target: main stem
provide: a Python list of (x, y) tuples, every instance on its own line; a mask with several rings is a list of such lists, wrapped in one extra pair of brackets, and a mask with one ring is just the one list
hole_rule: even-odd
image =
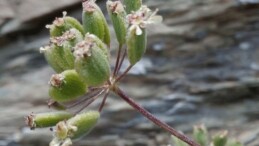
[(132, 99), (125, 94), (120, 88), (115, 85), (111, 90), (116, 94), (122, 98), (124, 100), (130, 105), (138, 111), (144, 116), (155, 124), (167, 131), (169, 132), (176, 137), (185, 142), (191, 146), (201, 146), (194, 141), (183, 134), (179, 132), (176, 130), (152, 115), (152, 114), (142, 107)]

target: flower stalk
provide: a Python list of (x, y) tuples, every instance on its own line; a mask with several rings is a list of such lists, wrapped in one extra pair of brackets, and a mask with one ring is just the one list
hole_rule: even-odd
[(126, 95), (118, 86), (114, 86), (112, 89), (112, 91), (125, 101), (144, 116), (155, 124), (168, 132), (178, 138), (185, 142), (191, 146), (200, 146), (199, 144), (194, 141), (183, 134), (179, 132), (167, 124), (163, 122), (157, 118), (152, 114), (142, 107), (131, 98)]

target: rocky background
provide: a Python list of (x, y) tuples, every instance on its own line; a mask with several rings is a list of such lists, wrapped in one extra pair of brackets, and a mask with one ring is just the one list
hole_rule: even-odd
[[(231, 137), (235, 137), (247, 146), (259, 146), (259, 18), (259, 0), (148, 0), (144, 2), (152, 8), (160, 8), (159, 12), (164, 18), (164, 23), (150, 27), (148, 49), (147, 54), (141, 62), (131, 71), (129, 76), (124, 80), (122, 86), (128, 94), (161, 119), (179, 130), (189, 133), (192, 129), (193, 124), (205, 123), (212, 133), (225, 129), (229, 130)], [(37, 49), (41, 46), (48, 43), (48, 33), (44, 26), (49, 23), (57, 16), (61, 16), (63, 10), (67, 10), (69, 15), (80, 18), (81, 8), (79, 0), (61, 0), (57, 1), (49, 0), (40, 1), (30, 0), (0, 0), (0, 7), (0, 140), (0, 146), (46, 146), (51, 138), (51, 133), (48, 129), (31, 131), (24, 125), (24, 116), (32, 112), (43, 112), (49, 110), (46, 104), (48, 97), (48, 79), (53, 72)], [(111, 95), (103, 113), (102, 118), (94, 131), (84, 139), (77, 141), (75, 145), (90, 146), (167, 146), (170, 142), (170, 135), (148, 121), (117, 97)], [(100, 99), (89, 108), (96, 108), (102, 100)], [(98, 1), (101, 7), (105, 8), (105, 1)]]

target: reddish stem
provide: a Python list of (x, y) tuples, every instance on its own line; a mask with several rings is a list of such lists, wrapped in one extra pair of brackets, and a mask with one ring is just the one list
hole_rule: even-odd
[(117, 71), (116, 72), (116, 76), (118, 74), (125, 59), (127, 52), (126, 48), (125, 50), (124, 48), (124, 52), (121, 60), (118, 67)]
[(109, 90), (107, 90), (104, 96), (101, 104), (98, 111), (101, 112), (106, 102), (106, 100), (109, 94)]
[(124, 73), (120, 75), (120, 76), (116, 78), (115, 83), (121, 80), (130, 70), (133, 66), (134, 65), (131, 65), (127, 67), (127, 69), (123, 72)]
[(119, 45), (118, 54), (117, 55), (115, 67), (113, 74), (113, 78), (115, 76), (118, 69), (120, 59), (121, 53), (122, 45)]
[(125, 94), (119, 87), (115, 86), (114, 87), (112, 90), (113, 92), (119, 96), (130, 105), (144, 116), (158, 126), (162, 128), (170, 133), (181, 140), (185, 142), (191, 146), (201, 146), (198, 144), (194, 141), (183, 134), (179, 132), (176, 130), (152, 115), (152, 114), (142, 107), (132, 99)]

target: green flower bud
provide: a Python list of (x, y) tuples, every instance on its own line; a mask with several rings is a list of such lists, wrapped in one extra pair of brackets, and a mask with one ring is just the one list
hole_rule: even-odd
[(82, 80), (79, 76), (77, 72), (74, 70), (67, 70), (59, 74), (53, 74), (49, 82), (50, 86), (49, 90), (49, 94), (52, 99), (59, 102), (65, 102), (73, 100), (83, 95), (87, 92), (87, 85)]
[(70, 138), (75, 139), (76, 139), (89, 133), (94, 127), (97, 123), (99, 118), (100, 118), (100, 113), (97, 111), (90, 111), (88, 112), (79, 114), (72, 118), (67, 121), (67, 124), (70, 125), (77, 127), (77, 130), (73, 133), (71, 135), (72, 137)]
[(67, 66), (67, 62), (62, 59), (63, 57), (59, 54), (63, 54), (63, 50), (56, 46), (52, 44), (51, 45), (43, 47), (40, 48), (40, 52), (43, 53), (45, 58), (48, 63), (54, 70), (55, 71), (59, 73), (65, 70), (67, 69), (65, 68), (71, 68), (68, 64)]
[(110, 34), (109, 30), (108, 25), (102, 12), (98, 6), (96, 4), (94, 0), (89, 0), (84, 2), (83, 3), (83, 13), (82, 15), (83, 27), (86, 33), (90, 33), (95, 35), (98, 37), (105, 43), (109, 46), (110, 44)]
[(142, 4), (142, 0), (125, 0), (123, 1), (125, 5), (126, 11), (128, 14), (132, 12), (132, 11), (136, 11), (140, 8)]
[(85, 40), (88, 41), (95, 43), (96, 43), (96, 44), (103, 52), (107, 57), (109, 61), (110, 58), (110, 55), (109, 50), (106, 44), (104, 44), (102, 40), (101, 40), (96, 36), (94, 34), (90, 34), (88, 32), (85, 36)]
[(147, 41), (146, 30), (144, 29), (142, 29), (142, 34), (138, 35), (134, 32), (136, 31), (130, 31), (127, 37), (127, 47), (128, 58), (131, 65), (133, 65), (137, 63), (142, 57), (144, 54), (146, 50), (146, 45)]
[(131, 64), (132, 65), (133, 65), (139, 61), (145, 52), (146, 50), (146, 43), (147, 39), (146, 32), (146, 26), (149, 24), (160, 22), (162, 21), (162, 17), (157, 15), (156, 14), (158, 10), (157, 10), (154, 12), (153, 12), (148, 8), (146, 6), (142, 6), (139, 10), (131, 14), (127, 15), (127, 21), (130, 26), (129, 28), (128, 35), (126, 39), (128, 48), (128, 57)]
[(172, 137), (173, 144), (176, 146), (188, 146), (186, 143), (176, 137), (172, 135), (171, 137)]
[(47, 113), (35, 114), (31, 114), (26, 117), (26, 122), (28, 126), (30, 126), (31, 129), (40, 128), (42, 128), (54, 126), (59, 122), (65, 120), (66, 120), (72, 117), (72, 114), (71, 114), (67, 112), (53, 112), (51, 113)]
[(113, 1), (109, 1), (111, 0), (107, 1), (107, 9), (111, 19), (116, 35), (118, 41), (120, 45), (124, 44), (126, 40), (125, 38), (126, 36), (127, 30), (126, 17), (126, 13), (124, 9), (123, 4), (119, 1), (111, 2)]
[(208, 144), (208, 137), (209, 139), (208, 134), (206, 127), (204, 125), (200, 125), (198, 126), (194, 126), (193, 136), (194, 140), (200, 144), (202, 146), (207, 146)]
[(74, 68), (74, 63), (75, 57), (74, 57), (71, 49), (75, 44), (83, 39), (83, 37), (79, 31), (73, 28), (64, 33), (62, 36), (56, 37), (52, 37), (50, 40), (51, 44), (48, 46), (40, 48), (40, 52), (44, 53), (44, 55), (47, 61), (54, 70), (59, 73), (65, 70), (72, 69)]
[(85, 34), (84, 31), (83, 27), (78, 20), (74, 19), (76, 18), (66, 16), (67, 12), (63, 12), (63, 17), (59, 18), (57, 18), (54, 20), (52, 25), (45, 25), (47, 26), (45, 27), (50, 29), (50, 35), (53, 37), (60, 36), (65, 32), (72, 28), (76, 29), (83, 35)]
[(223, 131), (221, 134), (217, 135), (213, 138), (213, 146), (225, 146), (227, 142), (227, 137), (228, 131)]
[(60, 146), (69, 146), (72, 144), (71, 139), (76, 139), (81, 137), (89, 133), (94, 127), (97, 123), (99, 118), (100, 118), (100, 113), (96, 111), (90, 111), (88, 112), (82, 113), (77, 115), (66, 121), (62, 121), (57, 124), (55, 130), (55, 137), (50, 144), (50, 146), (56, 146), (56, 145)]
[(109, 78), (110, 74), (110, 70), (109, 61), (106, 55), (103, 51), (95, 42), (87, 40), (78, 43), (74, 48), (74, 56), (76, 57), (75, 64), (75, 68), (76, 70), (79, 74), (89, 86), (98, 86), (104, 84)]

